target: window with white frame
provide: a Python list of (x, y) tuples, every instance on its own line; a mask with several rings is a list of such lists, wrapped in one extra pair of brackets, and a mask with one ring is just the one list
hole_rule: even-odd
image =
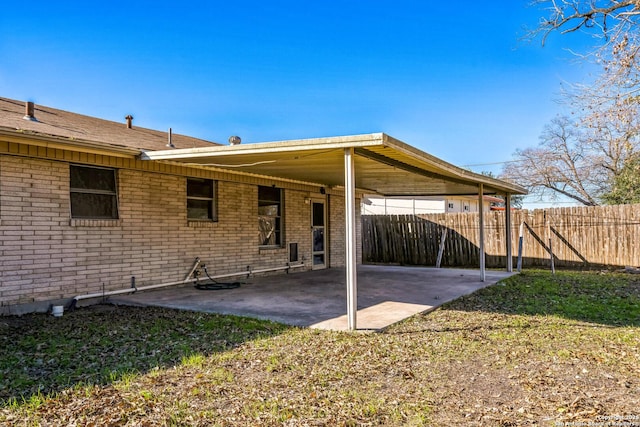
[(114, 169), (74, 165), (70, 165), (70, 205), (72, 218), (95, 219), (118, 219), (118, 203), (116, 179), (116, 172)]
[(282, 190), (275, 187), (269, 187), (259, 186), (258, 191), (259, 246), (282, 246), (282, 241), (283, 200)]
[(187, 219), (199, 221), (217, 221), (216, 189), (216, 182), (210, 179), (188, 178), (187, 181)]

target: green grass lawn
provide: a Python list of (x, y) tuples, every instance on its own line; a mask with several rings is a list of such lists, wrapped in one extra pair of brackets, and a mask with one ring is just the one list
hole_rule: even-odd
[(611, 416), (638, 417), (640, 405), (640, 276), (606, 273), (582, 273), (529, 271), (450, 303), (429, 314), (417, 315), (380, 333), (351, 333), (308, 330), (245, 318), (160, 309), (102, 306), (79, 309), (60, 318), (43, 315), (0, 318), (0, 424), (13, 425), (346, 425), (483, 425), (492, 426), (551, 425), (608, 420)]

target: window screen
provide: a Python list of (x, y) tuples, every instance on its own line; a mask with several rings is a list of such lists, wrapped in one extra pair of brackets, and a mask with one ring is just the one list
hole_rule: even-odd
[(263, 246), (282, 246), (282, 219), (283, 215), (282, 208), (282, 190), (274, 187), (258, 187), (258, 205), (259, 227), (259, 244)]
[(216, 220), (216, 191), (215, 181), (206, 179), (190, 178), (187, 181), (187, 218), (191, 220)]
[(115, 170), (111, 169), (71, 165), (70, 168), (70, 194), (71, 214), (72, 218), (105, 219), (118, 219), (118, 214)]

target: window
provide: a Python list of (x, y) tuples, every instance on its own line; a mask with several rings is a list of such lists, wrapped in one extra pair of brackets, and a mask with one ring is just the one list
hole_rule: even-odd
[(70, 192), (71, 218), (104, 219), (118, 219), (118, 213), (115, 170), (111, 169), (70, 165)]
[(262, 246), (282, 246), (282, 193), (281, 189), (272, 187), (258, 187), (258, 205), (259, 227), (259, 244)]
[(217, 220), (217, 216), (215, 198), (215, 181), (207, 179), (187, 178), (187, 218), (190, 220), (205, 220), (213, 221)]

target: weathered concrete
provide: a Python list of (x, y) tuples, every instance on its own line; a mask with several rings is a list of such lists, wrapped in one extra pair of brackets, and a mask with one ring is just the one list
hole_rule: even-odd
[[(284, 275), (250, 278), (240, 288), (214, 291), (198, 290), (191, 286), (174, 287), (109, 298), (111, 302), (118, 304), (145, 305), (252, 317), (271, 320), (291, 325), (336, 330), (347, 330), (345, 269), (327, 269)], [(478, 270), (442, 269), (415, 267), (383, 266), (358, 265), (358, 300), (357, 325), (359, 330), (378, 330), (418, 313), (430, 310), (444, 303), (494, 283), (513, 274), (508, 272), (487, 271), (485, 283), (481, 281)]]

